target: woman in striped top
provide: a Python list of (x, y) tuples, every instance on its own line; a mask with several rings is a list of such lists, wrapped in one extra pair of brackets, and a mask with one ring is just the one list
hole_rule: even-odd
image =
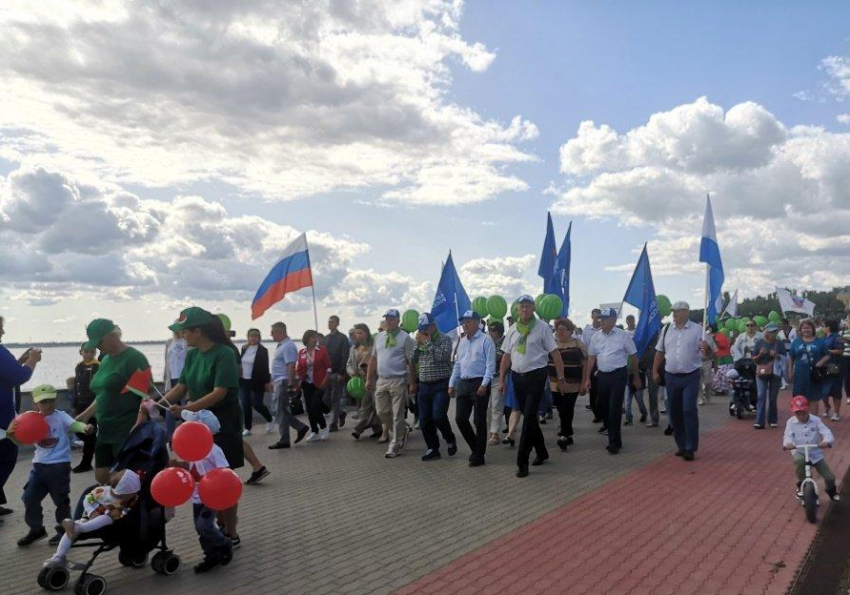
[(563, 363), (567, 390), (563, 393), (558, 390), (557, 376), (551, 354), (549, 358), (548, 370), (553, 400), (559, 414), (560, 426), (558, 445), (562, 451), (566, 451), (568, 446), (573, 444), (573, 428), (574, 408), (581, 387), (587, 379), (585, 365), (588, 356), (586, 347), (582, 341), (573, 337), (575, 329), (574, 323), (567, 318), (561, 318), (555, 321), (555, 336), (561, 359)]

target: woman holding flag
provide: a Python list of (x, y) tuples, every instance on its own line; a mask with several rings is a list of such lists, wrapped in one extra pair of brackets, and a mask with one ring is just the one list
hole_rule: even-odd
[(94, 395), (94, 401), (87, 409), (77, 416), (76, 420), (86, 422), (95, 414), (98, 424), (95, 452), (95, 479), (105, 485), (109, 479), (109, 471), (115, 462), (120, 448), (135, 424), (140, 404), (151, 383), (151, 367), (143, 353), (127, 345), (121, 340), (120, 329), (109, 319), (95, 319), (86, 328), (88, 340), (82, 347), (88, 350), (99, 349), (104, 355), (97, 374), (92, 378), (90, 389)]

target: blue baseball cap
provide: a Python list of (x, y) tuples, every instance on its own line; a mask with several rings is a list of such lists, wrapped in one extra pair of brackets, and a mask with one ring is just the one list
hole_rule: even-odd
[(533, 305), (535, 304), (535, 300), (531, 296), (527, 294), (522, 294), (517, 301), (518, 304), (525, 303), (530, 303)]
[(399, 318), (400, 314), (398, 310), (396, 309), (390, 308), (392, 309), (387, 310), (383, 316), (383, 318), (393, 317), (395, 318)]
[(617, 318), (618, 314), (617, 309), (608, 307), (601, 310), (600, 317), (603, 318)]
[(429, 312), (424, 312), (419, 315), (418, 322), (418, 331), (424, 331), (428, 330), (431, 325), (434, 324), (434, 318)]
[(463, 314), (459, 319), (460, 322), (471, 319), (471, 320), (480, 321), (481, 317), (479, 313), (472, 310), (466, 310)]

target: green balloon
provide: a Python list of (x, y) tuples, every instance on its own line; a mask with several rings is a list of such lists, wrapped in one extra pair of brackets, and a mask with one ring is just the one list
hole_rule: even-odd
[(548, 321), (558, 317), (560, 314), (562, 309), (563, 303), (559, 296), (551, 294), (547, 294), (539, 301), (541, 302), (538, 311), (539, 316), (543, 319)]
[(729, 337), (731, 333), (731, 331), (727, 328), (725, 327), (721, 329), (720, 328), (719, 333), (724, 335), (727, 337)]
[(507, 302), (501, 295), (495, 295), (487, 298), (487, 310), (491, 318), (500, 320), (504, 318), (507, 312)]
[(360, 399), (364, 396), (366, 392), (365, 388), (365, 384), (362, 378), (358, 377), (353, 377), (346, 383), (346, 390), (348, 395), (355, 399)]
[(658, 294), (656, 297), (659, 313), (662, 318), (670, 315), (671, 311), (671, 303), (668, 297), (662, 294)]
[(760, 316), (755, 316), (754, 319), (757, 325), (762, 328), (768, 324), (768, 320), (766, 317), (759, 315)]
[(417, 330), (418, 326), (418, 322), (419, 314), (416, 310), (412, 309), (408, 309), (402, 314), (401, 328), (409, 333)]
[(475, 297), (472, 302), (472, 309), (477, 313), (483, 318), (488, 317), (487, 298), (483, 297)]
[(535, 299), (535, 311), (539, 313), (542, 303), (543, 300), (546, 295), (547, 294), (543, 293), (538, 295)]
[(768, 316), (769, 321), (774, 323), (778, 323), (781, 319), (781, 317), (779, 313), (775, 311), (771, 311)]
[(737, 329), (739, 321), (736, 319), (729, 318), (725, 323), (725, 328), (729, 331), (734, 331)]
[(518, 320), (519, 317), (518, 312), (518, 300), (515, 300), (511, 305), (511, 316), (514, 320), (514, 321)]
[(231, 328), (231, 322), (230, 318), (226, 315), (222, 313), (215, 314), (220, 320), (226, 332), (230, 332)]

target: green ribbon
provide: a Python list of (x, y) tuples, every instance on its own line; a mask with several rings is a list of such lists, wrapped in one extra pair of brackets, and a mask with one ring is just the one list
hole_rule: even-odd
[(517, 344), (516, 349), (518, 353), (525, 355), (526, 351), (527, 339), (536, 322), (536, 318), (532, 316), (532, 317), (528, 323), (524, 323), (520, 320), (515, 323), (517, 330), (520, 335), (520, 338)]
[(398, 328), (393, 331), (387, 331), (385, 347), (388, 349), (396, 346), (396, 338), (400, 331), (400, 329)]

